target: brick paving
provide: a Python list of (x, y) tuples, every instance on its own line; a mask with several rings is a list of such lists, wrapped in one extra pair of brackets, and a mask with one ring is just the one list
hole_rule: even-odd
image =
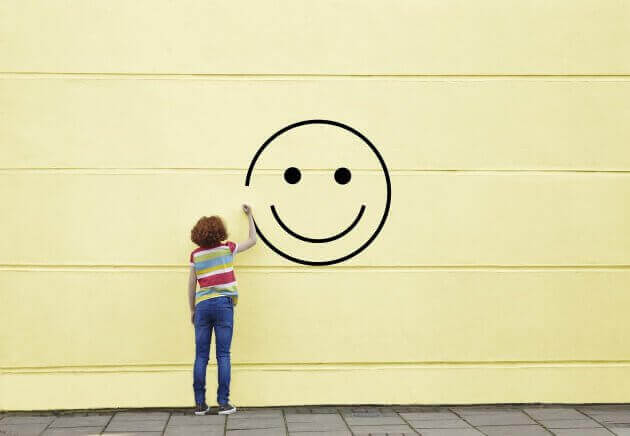
[(84, 411), (35, 412), (31, 413), (15, 412), (0, 413), (0, 435), (84, 435), (195, 436), (199, 435), (222, 436), (361, 436), (376, 435), (472, 436), (476, 435), (499, 436), (569, 435), (574, 436), (602, 436), (607, 435), (630, 436), (630, 405), (518, 405), (430, 407), (426, 406), (311, 406), (293, 407), (239, 408), (237, 413), (227, 416), (217, 415), (215, 408), (206, 416), (194, 416), (191, 409)]

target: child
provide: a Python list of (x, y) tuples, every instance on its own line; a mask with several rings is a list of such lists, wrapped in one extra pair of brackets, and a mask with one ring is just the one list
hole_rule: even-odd
[[(191, 312), (191, 320), (195, 328), (196, 356), (194, 366), (193, 384), (196, 406), (195, 415), (205, 415), (210, 409), (205, 400), (206, 369), (208, 364), (212, 329), (214, 328), (216, 341), (216, 356), (218, 367), (218, 380), (217, 401), (219, 405), (218, 414), (232, 414), (237, 409), (228, 402), (231, 366), (230, 359), (230, 349), (233, 331), (233, 308), (238, 302), (237, 284), (233, 269), (233, 258), (236, 253), (240, 253), (255, 245), (257, 239), (250, 205), (242, 205), (249, 221), (249, 239), (238, 244), (231, 241), (226, 241), (227, 235), (222, 219), (216, 216), (202, 217), (191, 230), (191, 240), (200, 246), (190, 254), (189, 301)], [(195, 291), (197, 280), (201, 289)]]

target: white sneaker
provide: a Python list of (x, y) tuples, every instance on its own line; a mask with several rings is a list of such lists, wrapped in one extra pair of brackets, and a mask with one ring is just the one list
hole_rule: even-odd
[(218, 409), (218, 413), (219, 415), (223, 415), (232, 414), (236, 412), (236, 408), (232, 405), (229, 403), (227, 403), (222, 405), (220, 404)]
[(194, 414), (198, 416), (206, 415), (210, 410), (210, 407), (205, 403), (203, 404), (197, 404)]

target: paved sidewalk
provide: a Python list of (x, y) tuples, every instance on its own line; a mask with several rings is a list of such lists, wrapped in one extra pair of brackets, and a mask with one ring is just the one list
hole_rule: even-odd
[(191, 409), (29, 413), (0, 413), (0, 435), (138, 435), (142, 436), (163, 435), (197, 436), (201, 435), (256, 436), (293, 435), (297, 436), (396, 435), (457, 436), (487, 435), (491, 436), (570, 435), (579, 436), (630, 435), (630, 405), (593, 405), (575, 406), (553, 405), (538, 406), (534, 405), (507, 406), (464, 406), (442, 407), (407, 406), (320, 406), (257, 408), (242, 408), (236, 413), (227, 417), (218, 415), (194, 416)]

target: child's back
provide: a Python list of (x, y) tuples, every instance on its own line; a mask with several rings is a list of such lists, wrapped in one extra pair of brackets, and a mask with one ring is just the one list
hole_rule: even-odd
[(199, 247), (190, 253), (190, 265), (194, 267), (199, 287), (195, 295), (195, 306), (203, 301), (213, 298), (223, 296), (228, 296), (232, 298), (234, 306), (237, 304), (238, 298), (237, 282), (233, 269), (233, 261), (238, 245), (231, 241), (227, 241), (218, 244), (212, 247)]

